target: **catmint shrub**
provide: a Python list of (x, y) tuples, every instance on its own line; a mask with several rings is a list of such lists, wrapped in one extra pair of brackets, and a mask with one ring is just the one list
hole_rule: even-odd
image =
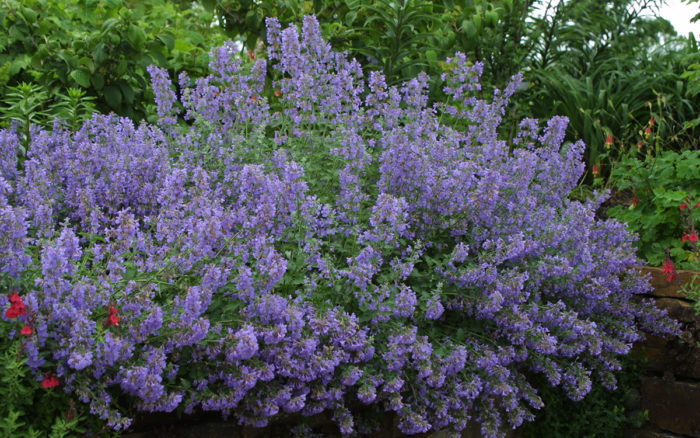
[[(49, 373), (114, 430), (128, 429), (131, 412), (215, 411), (244, 425), (262, 427), (285, 415), (311, 416), (328, 410), (343, 435), (372, 434), (385, 411), (398, 415), (398, 427), (406, 435), (444, 429), (457, 434), (474, 422), (484, 436), (496, 437), (528, 420), (544, 405), (534, 382), (560, 387), (574, 401), (583, 398), (597, 381), (613, 388), (620, 360), (646, 331), (663, 335), (677, 332), (677, 325), (641, 296), (649, 291), (648, 282), (628, 267), (636, 263), (631, 237), (620, 222), (596, 220), (594, 212), (603, 197), (580, 203), (567, 198), (583, 172), (583, 143), (563, 144), (567, 120), (557, 116), (544, 125), (525, 119), (511, 145), (497, 131), (520, 78), (488, 100), (476, 99), (482, 67), (459, 54), (447, 61), (443, 81), (449, 101), (428, 107), (428, 77), (422, 74), (398, 87), (389, 87), (379, 72), (365, 76), (360, 64), (330, 49), (313, 17), (306, 17), (300, 30), (268, 19), (267, 55), (241, 60), (232, 43), (212, 50), (211, 75), (193, 81), (183, 74), (178, 79), (178, 93), (164, 70), (150, 68), (160, 121), (136, 127), (126, 119), (97, 114), (74, 133), (58, 125), (52, 132), (36, 130), (22, 168), (3, 170), (0, 203), (10, 236), (0, 238), (3, 278), (26, 286), (25, 307), (36, 333), (22, 343), (26, 361), (36, 377)], [(16, 134), (7, 130), (0, 137), (2, 163), (16, 163)]]

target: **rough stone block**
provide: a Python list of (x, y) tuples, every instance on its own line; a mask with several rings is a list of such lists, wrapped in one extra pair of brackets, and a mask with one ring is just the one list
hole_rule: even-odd
[(668, 282), (663, 274), (661, 268), (649, 267), (639, 267), (638, 269), (643, 273), (647, 273), (651, 274), (650, 284), (654, 287), (654, 295), (658, 297), (664, 297), (686, 299), (688, 298), (679, 291), (683, 285), (688, 284), (692, 281), (695, 281), (696, 285), (700, 286), (700, 272), (689, 270), (677, 270), (678, 277), (678, 281)]
[(632, 430), (627, 432), (624, 438), (683, 438), (683, 436), (661, 431), (647, 430), (639, 429), (641, 430)]
[(644, 408), (648, 410), (650, 421), (665, 431), (692, 437), (700, 437), (700, 383), (693, 383), (664, 380), (657, 378), (645, 378), (642, 383), (642, 401)]
[(684, 300), (673, 298), (658, 298), (656, 301), (656, 305), (661, 309), (667, 310), (669, 316), (681, 322), (688, 323), (695, 323), (698, 317), (694, 307), (688, 302)]

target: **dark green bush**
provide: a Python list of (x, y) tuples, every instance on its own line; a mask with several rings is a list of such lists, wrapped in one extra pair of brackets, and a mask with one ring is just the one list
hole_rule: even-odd
[[(7, 95), (11, 87), (16, 87), (23, 83), (41, 84), (46, 99), (32, 111), (37, 115), (34, 121), (50, 124), (52, 116), (62, 115), (59, 110), (49, 111), (59, 95), (66, 94), (68, 88), (78, 88), (94, 99), (96, 109), (102, 112), (114, 112), (137, 120), (145, 118), (148, 113), (148, 104), (152, 99), (146, 67), (153, 64), (172, 71), (185, 71), (196, 77), (205, 71), (208, 61), (208, 48), (222, 42), (223, 36), (216, 26), (212, 26), (213, 15), (198, 7), (165, 0), (0, 0), (0, 20), (5, 31), (0, 33), (0, 95)], [(10, 105), (6, 103), (3, 109), (7, 111)]]

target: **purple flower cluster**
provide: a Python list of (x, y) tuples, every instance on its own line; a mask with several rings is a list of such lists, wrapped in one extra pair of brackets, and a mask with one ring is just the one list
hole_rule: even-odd
[[(582, 172), (583, 143), (563, 144), (567, 119), (555, 116), (543, 130), (535, 120), (524, 120), (512, 146), (499, 137), (498, 129), (519, 77), (490, 101), (476, 99), (481, 65), (470, 66), (461, 53), (448, 60), (444, 81), (449, 103), (429, 107), (427, 79), (423, 74), (399, 87), (389, 87), (378, 72), (365, 81), (361, 67), (323, 42), (316, 18), (306, 17), (301, 30), (268, 19), (268, 58), (243, 63), (231, 44), (212, 50), (211, 75), (193, 82), (181, 75), (179, 98), (166, 72), (150, 67), (160, 121), (135, 127), (129, 120), (97, 114), (76, 133), (57, 125), (52, 132), (35, 130), (26, 159), (18, 166), (18, 137), (12, 129), (0, 133), (0, 276), (9, 283), (31, 285), (23, 294), (34, 334), (24, 339), (24, 351), (36, 376), (56, 371), (64, 389), (75, 394), (114, 429), (129, 428), (114, 400), (129, 400), (142, 411), (216, 411), (258, 428), (281, 416), (295, 413), (306, 416), (329, 410), (343, 435), (373, 432), (375, 416), (395, 411), (402, 431), (409, 434), (445, 429), (457, 433), (475, 421), (485, 437), (499, 436), (533, 417), (532, 410), (543, 406), (532, 379), (536, 374), (580, 400), (597, 380), (613, 387), (620, 360), (645, 331), (674, 334), (677, 325), (639, 296), (650, 289), (646, 281), (627, 267), (638, 262), (623, 224), (595, 219), (594, 212), (602, 197), (583, 203), (567, 199)], [(274, 77), (269, 101), (265, 93), (267, 76)]]

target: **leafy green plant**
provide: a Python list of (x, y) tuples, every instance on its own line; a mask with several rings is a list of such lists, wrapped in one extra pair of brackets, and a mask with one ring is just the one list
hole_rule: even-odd
[(78, 129), (96, 110), (94, 102), (96, 98), (87, 96), (85, 91), (75, 88), (68, 88), (66, 94), (57, 94), (58, 101), (50, 108), (49, 112), (66, 122), (71, 129)]
[(5, 101), (6, 107), (2, 108), (2, 112), (0, 115), (0, 120), (6, 128), (13, 124), (20, 126), (23, 137), (21, 148), (19, 152), (20, 158), (25, 157), (30, 139), (30, 129), (32, 124), (43, 124), (48, 118), (48, 113), (43, 109), (47, 100), (47, 92), (40, 86), (29, 83), (23, 83), (9, 88), (5, 96)]
[(685, 269), (700, 269), (700, 263), (686, 242), (680, 239), (685, 229), (683, 221), (684, 215), (690, 214), (696, 222), (700, 217), (700, 211), (696, 203), (700, 198), (700, 150), (687, 150), (682, 152), (664, 151), (658, 156), (649, 154), (643, 160), (633, 156), (626, 157), (612, 171), (611, 179), (618, 189), (632, 191), (634, 197), (630, 205), (619, 205), (608, 210), (607, 214), (627, 223), (630, 230), (639, 235), (638, 254), (653, 265), (661, 266), (666, 258), (666, 248), (670, 248), (669, 255), (679, 267)]
[[(397, 84), (415, 76), (428, 65), (419, 55), (424, 54), (431, 47), (428, 43), (430, 34), (426, 31), (435, 25), (438, 17), (435, 11), (436, 5), (418, 0), (401, 0), (397, 1), (379, 0), (373, 4), (359, 1), (352, 2), (351, 12), (357, 12), (366, 17), (361, 27), (357, 31), (365, 35), (362, 46), (354, 48), (354, 52), (362, 55), (372, 64), (380, 65), (384, 74), (390, 79), (389, 84)], [(434, 49), (431, 56), (433, 61), (438, 60)]]
[[(531, 75), (533, 82), (528, 98), (532, 103), (531, 108), (535, 116), (544, 117), (552, 111), (567, 115), (571, 122), (569, 135), (583, 138), (587, 145), (586, 157), (589, 169), (597, 165), (603, 178), (609, 174), (608, 165), (624, 154), (643, 137), (639, 131), (652, 117), (656, 117), (655, 133), (667, 149), (682, 150), (693, 133), (686, 136), (681, 129), (684, 122), (694, 117), (698, 110), (698, 105), (680, 75), (685, 68), (684, 56), (693, 50), (693, 46), (681, 39), (673, 39), (674, 30), (666, 20), (652, 15), (659, 2), (651, 1), (614, 2), (591, 0), (580, 2), (560, 2), (544, 20), (543, 26), (558, 27), (557, 31), (543, 33), (545, 41), (537, 45), (537, 52), (532, 61)], [(659, 45), (660, 37), (668, 42)]]
[(127, 0), (0, 0), (0, 21), (6, 31), (0, 35), (0, 89), (24, 83), (40, 83), (47, 96), (66, 95), (68, 88), (78, 88), (94, 99), (95, 108), (102, 112), (113, 112), (136, 119), (145, 118), (149, 111), (146, 103), (153, 98), (148, 86), (146, 67), (153, 64), (176, 71), (185, 71), (194, 77), (203, 74), (207, 64), (209, 44), (221, 42), (224, 36), (212, 24), (213, 16), (200, 8), (164, 0), (131, 1)]
[(38, 85), (29, 83), (22, 83), (17, 86), (9, 87), (5, 101), (5, 106), (0, 108), (0, 125), (7, 127), (17, 125), (22, 135), (20, 148), (18, 156), (21, 162), (25, 159), (28, 146), (31, 142), (31, 129), (34, 124), (46, 127), (51, 127), (56, 119), (60, 119), (72, 129), (78, 129), (96, 110), (93, 97), (86, 96), (86, 92), (79, 89), (69, 88), (66, 94), (57, 94), (52, 104), (48, 105), (49, 100), (46, 89)]

